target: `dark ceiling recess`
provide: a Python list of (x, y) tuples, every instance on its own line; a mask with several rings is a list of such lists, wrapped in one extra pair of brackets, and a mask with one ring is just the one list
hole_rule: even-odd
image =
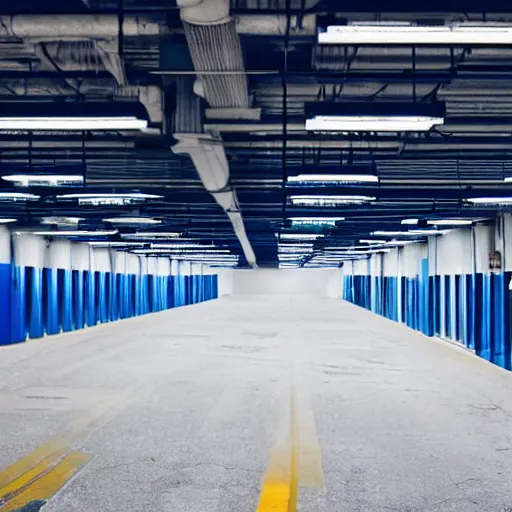
[[(58, 200), (57, 195), (77, 190), (25, 185), (16, 188), (11, 181), (0, 180), (1, 192), (32, 193), (40, 198), (28, 201), (0, 200), (0, 217), (17, 218), (20, 229), (37, 227), (45, 216), (80, 216), (84, 228), (106, 227), (102, 219), (128, 213), (162, 219), (161, 230), (181, 232), (192, 238), (230, 247), (244, 265), (243, 249), (226, 214), (204, 187), (191, 157), (193, 148), (176, 155), (171, 148), (184, 133), (223, 147), (230, 169), (229, 179), (219, 185), (222, 193), (235, 190), (245, 229), (260, 266), (278, 265), (278, 235), (322, 230), (314, 249), (329, 245), (351, 247), (377, 230), (401, 230), (403, 219), (417, 219), (424, 227), (428, 220), (461, 218), (482, 219), (496, 216), (498, 206), (471, 207), (466, 198), (508, 196), (512, 191), (507, 178), (512, 176), (512, 45), (493, 43), (492, 37), (483, 45), (370, 45), (317, 44), (317, 29), (344, 22), (394, 20), (404, 23), (492, 23), (512, 27), (509, 2), (486, 1), (484, 14), (481, 2), (385, 2), (385, 13), (382, 2), (319, 0), (231, 0), (231, 41), (240, 39), (241, 49), (236, 60), (217, 63), (206, 51), (223, 47), (214, 37), (203, 54), (190, 56), (191, 32), (203, 33), (204, 39), (220, 31), (187, 26), (187, 40), (178, 5), (170, 0), (60, 0), (0, 2), (0, 175), (79, 174), (84, 176), (83, 193), (143, 193), (161, 196), (129, 207), (118, 204), (93, 206)], [(425, 130), (306, 131), (305, 121), (313, 116), (347, 115), (357, 116), (434, 116), (444, 120)], [(115, 111), (147, 121), (145, 129), (35, 129), (6, 122), (7, 117), (78, 117), (82, 114), (107, 117)], [(371, 200), (329, 206), (291, 200), (292, 196), (365, 196)], [(294, 218), (345, 218), (322, 226), (293, 223)], [(295, 178), (301, 175), (324, 175), (325, 181), (301, 183)], [(203, 62), (202, 81), (196, 81), (199, 62)], [(376, 176), (359, 182), (353, 175)]]

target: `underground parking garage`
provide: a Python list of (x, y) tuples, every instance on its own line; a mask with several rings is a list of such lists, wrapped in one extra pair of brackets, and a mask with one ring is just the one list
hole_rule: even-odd
[(0, 512), (140, 511), (305, 512), (504, 512), (512, 510), (511, 349), (512, 230), (511, 81), (512, 11), (502, 1), (403, 4), (325, 0), (64, 0), (0, 2)]

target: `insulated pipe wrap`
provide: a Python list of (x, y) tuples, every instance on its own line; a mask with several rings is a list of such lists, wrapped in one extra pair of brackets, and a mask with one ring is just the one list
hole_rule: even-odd
[[(235, 22), (232, 20), (218, 25), (197, 25), (184, 22), (184, 28), (193, 63), (198, 75), (204, 86), (206, 100), (214, 108), (249, 108), (248, 82), (244, 66), (240, 41), (239, 37), (236, 31)], [(200, 71), (211, 72), (203, 74)], [(215, 74), (224, 72), (228, 74)]]

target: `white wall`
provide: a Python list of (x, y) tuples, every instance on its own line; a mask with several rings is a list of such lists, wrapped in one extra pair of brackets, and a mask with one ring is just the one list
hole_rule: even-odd
[(234, 270), (226, 268), (218, 268), (218, 293), (219, 297), (230, 295), (234, 294)]
[(10, 263), (11, 259), (11, 239), (10, 232), (8, 228), (4, 226), (0, 226), (0, 263)]
[(459, 275), (472, 273), (473, 269), (472, 256), (472, 241), (471, 228), (454, 229), (442, 236), (432, 237), (429, 238), (429, 266), (431, 275)]
[(383, 273), (383, 258), (384, 254), (372, 254), (369, 259), (370, 276), (371, 275), (376, 277), (380, 277)]
[(298, 269), (294, 270), (280, 269), (253, 269), (249, 270), (233, 270), (233, 293), (245, 295), (293, 295), (327, 297), (339, 297), (341, 293), (341, 271), (337, 269)]
[(88, 244), (82, 243), (71, 243), (71, 262), (73, 270), (90, 270), (90, 248)]
[(353, 263), (353, 275), (367, 275), (368, 273), (368, 265), (366, 260), (364, 259), (360, 259), (358, 260), (354, 260)]
[(494, 244), (491, 243), (494, 236), (494, 227), (487, 225), (478, 225), (474, 227), (475, 244), (476, 248), (475, 256), (476, 260), (476, 273), (489, 273), (489, 254), (494, 251)]
[(393, 249), (388, 253), (384, 253), (383, 264), (383, 268), (384, 276), (389, 277), (396, 277), (398, 274), (398, 261), (399, 249), (395, 248), (397, 249)]
[(400, 249), (402, 253), (402, 275), (411, 278), (415, 277), (421, 273), (421, 260), (427, 257), (428, 253), (428, 249), (427, 244), (423, 243), (411, 243), (413, 244), (407, 245)]
[(15, 265), (20, 266), (42, 268), (45, 266), (46, 262), (47, 242), (45, 238), (39, 236), (27, 234), (16, 234), (13, 238), (14, 257)]
[(48, 245), (46, 253), (45, 267), (56, 269), (71, 269), (71, 242), (67, 240), (56, 240)]
[(110, 254), (110, 250), (107, 248), (93, 248), (92, 251), (92, 262), (94, 271), (105, 272), (111, 272), (111, 267), (112, 267)]

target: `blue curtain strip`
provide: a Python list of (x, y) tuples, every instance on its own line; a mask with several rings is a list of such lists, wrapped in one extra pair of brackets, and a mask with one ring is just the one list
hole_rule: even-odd
[(85, 327), (197, 303), (218, 298), (218, 279), (216, 275), (173, 276), (130, 275), (72, 270), (20, 267), (8, 263), (0, 265), (0, 346), (23, 342), (29, 338), (36, 338), (81, 329)]
[(457, 342), (472, 350), (481, 357), (503, 368), (512, 370), (512, 354), (511, 345), (512, 329), (510, 320), (512, 303), (508, 286), (512, 273), (433, 276), (428, 276), (428, 260), (422, 261), (421, 274), (413, 278), (406, 278), (345, 275), (343, 298), (348, 301), (392, 320), (399, 321), (399, 311), (404, 324), (428, 336), (437, 336)]

